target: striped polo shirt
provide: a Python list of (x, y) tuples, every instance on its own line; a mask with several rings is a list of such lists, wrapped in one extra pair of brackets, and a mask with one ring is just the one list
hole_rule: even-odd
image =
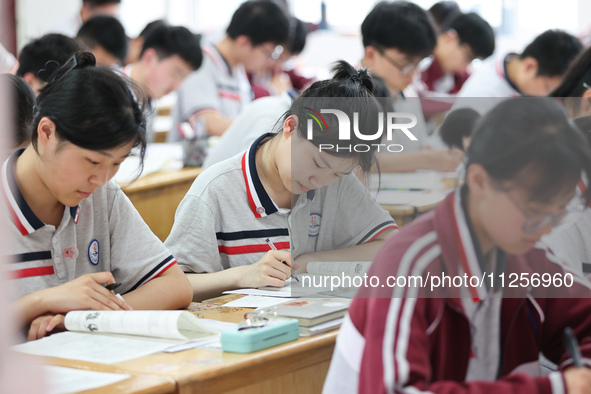
[(11, 237), (6, 254), (10, 257), (9, 273), (16, 282), (14, 287), (18, 297), (43, 289), (64, 284), (82, 275), (110, 270), (117, 282), (123, 283), (119, 289), (122, 294), (133, 290), (161, 274), (176, 263), (175, 259), (148, 227), (130, 201), (117, 184), (112, 181), (97, 190), (75, 207), (66, 207), (59, 227), (44, 223), (36, 216), (22, 196), (14, 177), (13, 167), (16, 160), (24, 150), (18, 150), (2, 165), (2, 189), (7, 205), (8, 215), (4, 219), (6, 228)]
[(172, 142), (180, 140), (180, 136), (177, 130), (177, 125), (189, 119), (192, 115), (211, 111), (218, 112), (221, 116), (231, 119), (236, 118), (246, 104), (252, 100), (252, 92), (244, 66), (240, 64), (232, 68), (213, 45), (206, 45), (202, 47), (203, 55), (203, 63), (200, 68), (189, 75), (182, 84), (177, 95), (177, 102), (173, 110), (173, 129), (169, 133), (168, 140)]
[(173, 228), (165, 244), (174, 254), (184, 272), (209, 273), (257, 262), (271, 249), (265, 241), (268, 237), (278, 249), (290, 250), (294, 259), (303, 254), (340, 249), (369, 242), (386, 229), (397, 227), (388, 212), (382, 209), (375, 199), (353, 174), (342, 177), (331, 185), (299, 195), (291, 210), (279, 208), (264, 189), (256, 169), (255, 160), (256, 151), (263, 140), (273, 134), (264, 134), (255, 141), (247, 151), (214, 165), (202, 173), (195, 181), (178, 207)]

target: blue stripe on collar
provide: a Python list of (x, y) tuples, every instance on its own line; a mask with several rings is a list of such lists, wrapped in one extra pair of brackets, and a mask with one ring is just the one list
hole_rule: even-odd
[(275, 134), (271, 133), (267, 133), (262, 135), (256, 140), (252, 144), (248, 152), (247, 158), (249, 165), (249, 169), (248, 176), (254, 188), (250, 193), (256, 193), (256, 196), (264, 209), (264, 214), (269, 215), (275, 213), (278, 211), (276, 206), (264, 188), (258, 174), (256, 167), (256, 152), (260, 144), (265, 138), (274, 136)]

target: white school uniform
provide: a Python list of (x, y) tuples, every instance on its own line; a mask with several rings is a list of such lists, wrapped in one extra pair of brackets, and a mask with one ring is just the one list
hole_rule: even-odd
[(203, 170), (217, 163), (228, 159), (245, 150), (263, 133), (272, 132), (274, 127), (284, 113), (289, 110), (293, 99), (289, 92), (276, 96), (271, 96), (258, 99), (249, 104), (240, 114), (220, 138), (218, 143), (210, 150), (203, 164)]
[(177, 102), (173, 110), (173, 129), (169, 132), (167, 137), (169, 142), (179, 141), (181, 137), (177, 129), (177, 125), (188, 120), (191, 115), (209, 111), (219, 112), (223, 117), (231, 119), (236, 118), (246, 104), (252, 100), (252, 91), (243, 64), (231, 68), (215, 47), (214, 45), (207, 44), (202, 47), (204, 56), (202, 66), (186, 78), (177, 94)]
[(382, 209), (370, 193), (352, 173), (328, 186), (299, 195), (292, 209), (279, 208), (268, 195), (261, 183), (255, 164), (255, 153), (261, 142), (272, 134), (266, 134), (257, 139), (246, 152), (212, 166), (198, 177), (179, 206), (172, 231), (165, 244), (176, 256), (184, 272), (209, 273), (257, 262), (271, 249), (265, 240), (269, 238), (278, 249), (291, 250), (293, 259), (307, 253), (340, 249), (369, 242), (386, 229), (397, 227), (388, 212)]
[(97, 190), (77, 206), (65, 208), (62, 220), (58, 227), (43, 223), (33, 212), (23, 197), (15, 181), (13, 170), (14, 162), (24, 150), (18, 150), (3, 164), (1, 177), (3, 193), (5, 197), (9, 214), (4, 220), (5, 227), (11, 236), (10, 249), (5, 252), (13, 260), (9, 268), (19, 298), (35, 291), (64, 284), (82, 275), (105, 271), (112, 272), (115, 280), (122, 283), (118, 291), (122, 294), (136, 289), (150, 280), (160, 275), (177, 262), (158, 238), (154, 235), (117, 184), (112, 181)]
[[(509, 80), (506, 70), (506, 63), (511, 56), (518, 56), (513, 53), (501, 58), (489, 58), (482, 62), (481, 66), (469, 77), (460, 90), (452, 107), (449, 112), (453, 111), (460, 108), (471, 108), (483, 115), (489, 111), (501, 102), (508, 98), (522, 96), (522, 92)], [(429, 145), (439, 148), (446, 148), (437, 129), (429, 139)]]

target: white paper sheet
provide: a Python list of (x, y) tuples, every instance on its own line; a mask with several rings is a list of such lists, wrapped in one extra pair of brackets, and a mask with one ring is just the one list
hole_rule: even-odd
[(418, 191), (380, 190), (377, 195), (377, 200), (379, 204), (398, 205), (408, 205), (418, 207), (439, 203), (441, 201), (447, 196), (447, 192), (435, 191), (432, 192)]
[(43, 356), (55, 357), (107, 364), (115, 363), (144, 356), (158, 352), (173, 345), (184, 343), (181, 341), (134, 337), (130, 336), (110, 335), (69, 332), (63, 332), (37, 340), (14, 346), (14, 350), (19, 352)]
[[(154, 143), (147, 146), (144, 162), (144, 167), (141, 175), (144, 176), (154, 172), (182, 168), (183, 149), (181, 144), (173, 143)], [(132, 155), (125, 160), (121, 165), (119, 170), (113, 179), (117, 182), (125, 184), (138, 178), (140, 174), (140, 161), (138, 156)]]
[[(446, 186), (441, 182), (443, 173), (432, 171), (415, 171), (417, 172), (405, 173), (385, 173), (381, 174), (379, 185), (380, 185), (380, 189), (405, 189), (409, 190), (413, 189), (428, 190), (433, 190), (442, 189)], [(375, 190), (378, 186), (378, 174), (371, 175), (370, 184), (370, 188)]]
[(129, 374), (108, 373), (53, 366), (43, 366), (48, 386), (46, 391), (50, 394), (66, 394), (89, 390), (117, 383), (131, 377)]
[(290, 288), (279, 288), (276, 290), (247, 289), (242, 289), (227, 291), (223, 292), (223, 294), (238, 294), (253, 295), (273, 297), (289, 298), (291, 297)]
[(252, 295), (248, 295), (248, 296), (229, 302), (222, 306), (228, 307), (251, 308), (261, 308), (268, 307), (295, 300), (295, 298), (291, 298), (271, 297)]
[[(311, 327), (306, 328), (306, 331), (304, 335), (300, 334), (300, 336), (312, 336), (321, 333), (329, 331), (336, 328), (340, 327), (343, 321), (344, 321), (344, 317), (342, 317), (337, 319), (328, 321)], [(300, 326), (300, 330), (302, 329)]]

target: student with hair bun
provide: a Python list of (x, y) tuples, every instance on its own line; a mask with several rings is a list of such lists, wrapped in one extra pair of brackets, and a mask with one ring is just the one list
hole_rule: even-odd
[[(406, 278), (453, 278), (434, 287), (408, 282), (397, 287), (364, 287), (359, 290), (342, 324), (323, 393), (491, 393), (591, 393), (591, 372), (587, 361), (591, 356), (591, 292), (589, 282), (578, 273), (568, 269), (548, 250), (538, 243), (541, 236), (550, 232), (575, 205), (571, 205), (581, 173), (591, 174), (591, 154), (586, 139), (555, 100), (544, 98), (514, 98), (503, 101), (477, 123), (469, 149), (465, 183), (431, 211), (409, 225), (387, 241), (376, 257), (368, 275), (386, 283), (387, 277)], [(566, 327), (571, 327), (580, 346), (583, 363), (577, 366), (563, 340)], [(543, 375), (539, 360), (541, 354), (558, 366), (557, 370)], [(534, 280), (547, 277), (573, 280), (551, 283)], [(588, 192), (578, 206), (589, 202)]]
[[(14, 262), (10, 267), (20, 299), (14, 301), (24, 324), (32, 323), (29, 332), (29, 339), (41, 338), (63, 321), (63, 314), (71, 310), (177, 309), (187, 307), (190, 302), (190, 285), (171, 254), (150, 230), (118, 185), (111, 180), (133, 147), (139, 147), (142, 157), (145, 150), (145, 124), (142, 95), (132, 82), (126, 81), (109, 69), (96, 68), (94, 56), (89, 53), (78, 53), (58, 69), (50, 62), (46, 67), (49, 83), (39, 94), (32, 125), (31, 146), (18, 150), (3, 164), (1, 177), (4, 195), (10, 215), (6, 219), (6, 227), (12, 236), (8, 253)], [(121, 284), (117, 290), (124, 298), (118, 298), (102, 285), (116, 282)]]
[[(357, 167), (367, 174), (375, 162), (375, 150), (359, 154), (353, 150), (319, 149), (320, 144), (336, 146), (338, 142), (339, 126), (336, 115), (323, 114), (324, 121), (314, 122), (308, 114), (326, 108), (340, 109), (352, 120), (354, 111), (359, 114), (359, 128), (367, 135), (377, 132), (380, 106), (372, 94), (373, 84), (366, 70), (357, 71), (343, 60), (333, 68), (334, 75), (332, 79), (315, 82), (295, 100), (279, 122), (279, 132), (263, 134), (244, 152), (210, 167), (198, 177), (179, 206), (172, 231), (165, 244), (174, 253), (193, 286), (194, 300), (200, 300), (230, 289), (267, 286), (282, 286), (290, 274), (290, 266), (304, 272), (308, 261), (324, 260), (355, 261), (372, 259), (384, 240), (397, 228), (389, 213), (382, 209), (353, 173)], [(351, 131), (351, 138), (346, 144), (373, 143), (378, 141), (361, 140)], [(265, 239), (270, 240), (279, 250), (271, 250)], [(308, 140), (308, 127), (312, 123), (312, 139)]]

